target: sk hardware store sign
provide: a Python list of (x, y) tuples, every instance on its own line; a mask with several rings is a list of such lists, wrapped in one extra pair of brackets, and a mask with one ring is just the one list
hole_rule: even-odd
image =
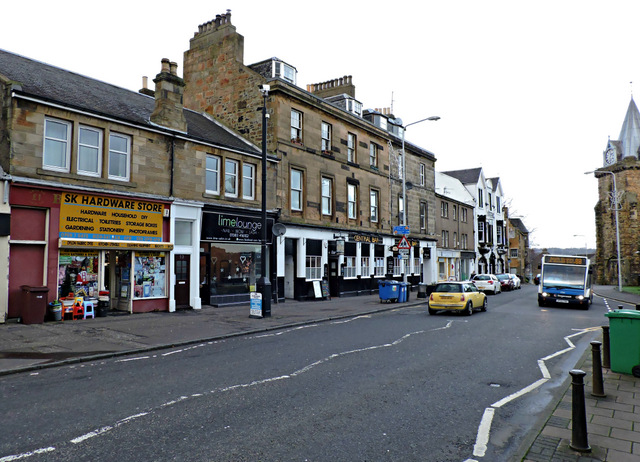
[(159, 242), (162, 241), (162, 230), (164, 206), (160, 204), (129, 199), (107, 197), (70, 193), (64, 193), (60, 209), (60, 238)]
[[(262, 237), (262, 224), (261, 217), (257, 216), (251, 216), (227, 213), (204, 212), (202, 219), (202, 230), (201, 239), (205, 241), (228, 241), (251, 242), (260, 242)], [(271, 231), (274, 219), (267, 219), (267, 239), (271, 239)]]

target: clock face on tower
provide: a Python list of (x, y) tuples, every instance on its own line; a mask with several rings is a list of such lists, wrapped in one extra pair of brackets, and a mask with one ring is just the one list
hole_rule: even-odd
[(616, 156), (614, 148), (610, 148), (606, 150), (605, 155), (605, 165), (611, 165), (615, 163), (616, 161)]

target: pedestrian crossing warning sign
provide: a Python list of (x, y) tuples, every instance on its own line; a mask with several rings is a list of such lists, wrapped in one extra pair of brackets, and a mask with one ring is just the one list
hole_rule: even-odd
[(411, 249), (411, 247), (405, 235), (400, 239), (400, 241), (397, 247), (401, 250), (407, 250)]

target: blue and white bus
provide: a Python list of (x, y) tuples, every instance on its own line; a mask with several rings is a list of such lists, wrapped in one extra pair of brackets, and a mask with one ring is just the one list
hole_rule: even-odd
[(540, 281), (538, 289), (538, 306), (544, 306), (554, 304), (564, 304), (577, 305), (581, 308), (587, 310), (593, 299), (591, 287), (591, 279), (590, 262), (588, 258), (577, 256), (543, 255)]

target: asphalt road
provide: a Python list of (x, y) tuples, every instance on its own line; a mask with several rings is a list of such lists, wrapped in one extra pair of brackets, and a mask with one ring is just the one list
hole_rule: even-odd
[(401, 307), (390, 312), (151, 353), (135, 357), (124, 357), (1, 378), (0, 460), (57, 461), (417, 461), (515, 460), (530, 434), (565, 388), (561, 386), (604, 322), (605, 305), (597, 298), (589, 311), (561, 308), (538, 308), (534, 287), (529, 287), (489, 297), (488, 311), (469, 317), (446, 313), (429, 316), (425, 307)]

